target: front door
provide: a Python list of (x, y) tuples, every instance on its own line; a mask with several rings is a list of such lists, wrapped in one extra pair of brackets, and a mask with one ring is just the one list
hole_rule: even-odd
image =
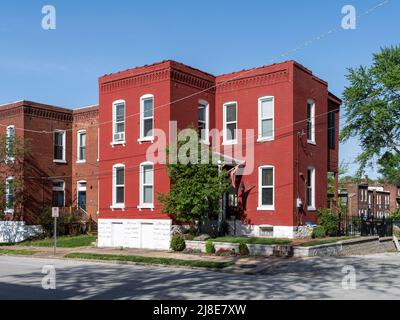
[(86, 191), (79, 191), (78, 194), (78, 206), (84, 210), (86, 211)]

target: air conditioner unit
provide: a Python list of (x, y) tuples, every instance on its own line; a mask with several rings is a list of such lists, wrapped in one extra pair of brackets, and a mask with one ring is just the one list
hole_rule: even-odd
[(122, 131), (121, 133), (115, 133), (114, 136), (114, 140), (115, 142), (124, 141), (125, 139), (125, 135)]

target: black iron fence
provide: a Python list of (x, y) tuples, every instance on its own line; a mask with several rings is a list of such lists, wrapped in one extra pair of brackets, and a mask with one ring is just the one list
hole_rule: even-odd
[(339, 230), (339, 235), (344, 236), (370, 236), (389, 237), (393, 235), (393, 223), (392, 219), (388, 218), (383, 218), (379, 219), (372, 217), (345, 217), (340, 218), (338, 230)]

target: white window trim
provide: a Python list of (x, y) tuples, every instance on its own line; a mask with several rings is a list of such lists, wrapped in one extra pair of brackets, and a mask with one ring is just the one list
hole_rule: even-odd
[[(124, 210), (125, 208), (126, 194), (126, 174), (125, 165), (120, 163), (118, 164), (113, 165), (112, 170), (112, 205), (109, 207), (112, 209), (120, 209)], [(118, 168), (123, 168), (124, 170), (124, 183), (123, 188), (124, 186), (124, 203), (116, 203), (116, 186), (117, 188), (116, 181), (116, 169)]]
[[(237, 144), (237, 140), (238, 120), (238, 103), (235, 101), (230, 101), (232, 102), (227, 102), (223, 104), (223, 145), (232, 145)], [(226, 114), (227, 106), (231, 105), (234, 104), (235, 104), (236, 110), (236, 121), (227, 123), (226, 120)], [(231, 124), (232, 123), (236, 123), (236, 139), (231, 140), (227, 140), (227, 124)]]
[(77, 131), (77, 159), (76, 163), (86, 163), (86, 161), (87, 151), (85, 154), (85, 159), (79, 159), (80, 153), (80, 137), (83, 133), (84, 134), (86, 135), (86, 139), (85, 141), (86, 145), (85, 146), (85, 150), (87, 150), (87, 134), (86, 130), (82, 129)]
[[(9, 129), (13, 129), (14, 136), (13, 137), (15, 143), (15, 135), (16, 137), (15, 129), (15, 125), (8, 125), (6, 129), (6, 139), (7, 137), (6, 144), (7, 152), (8, 154), (8, 150), (9, 142), (8, 140), (10, 136), (9, 133)], [(15, 161), (15, 157), (9, 157), (7, 154), (6, 160), (8, 162), (13, 162)]]
[(97, 162), (99, 162), (100, 156), (100, 128), (98, 128), (97, 131)]
[[(66, 203), (65, 201), (66, 197), (65, 186), (65, 181), (60, 179), (55, 179), (57, 180), (52, 180), (52, 192), (55, 191), (62, 191), (63, 193), (63, 201), (64, 207), (66, 207)], [(61, 182), (63, 183), (63, 187), (62, 188), (58, 187), (54, 187), (54, 183), (59, 183)]]
[[(66, 158), (66, 130), (56, 129), (53, 132), (53, 162), (56, 163), (67, 163)], [(63, 159), (54, 159), (54, 155), (55, 137), (55, 133), (62, 133), (63, 135)]]
[[(308, 178), (308, 171), (311, 170), (311, 187), (312, 191), (311, 195), (312, 201), (311, 206), (308, 202), (308, 197), (307, 200), (307, 210), (312, 211), (316, 211), (316, 207), (315, 198), (316, 192), (315, 188), (316, 182), (316, 168), (311, 166), (307, 168), (307, 180)], [(308, 180), (307, 182), (307, 195), (308, 193)]]
[[(121, 99), (119, 100), (117, 100), (112, 103), (112, 120), (113, 118), (112, 125), (112, 142), (110, 143), (112, 146), (121, 145), (125, 146), (126, 144), (126, 101)], [(114, 140), (114, 136), (117, 132), (116, 131), (116, 105), (118, 105), (119, 104), (124, 104), (124, 131), (122, 132), (124, 136), (124, 139), (121, 141), (116, 141)]]
[[(139, 143), (146, 142), (154, 142), (155, 138), (154, 137), (154, 122), (155, 110), (154, 105), (155, 107), (155, 102), (154, 95), (152, 94), (146, 94), (140, 97), (140, 136), (138, 140)], [(153, 114), (151, 118), (152, 120), (153, 134), (152, 136), (146, 137), (144, 135), (144, 120), (149, 119), (150, 119), (150, 117), (149, 117), (145, 119), (144, 116), (144, 100), (148, 100), (146, 99), (152, 99), (153, 101)]]
[[(154, 182), (155, 178), (154, 171), (154, 163), (152, 162), (148, 162), (148, 161), (140, 164), (139, 184), (140, 202), (139, 206), (138, 204), (138, 209), (149, 209), (154, 210), (154, 187), (155, 183)], [(145, 166), (152, 166), (153, 170), (153, 177), (152, 186), (153, 190), (152, 199), (152, 203), (144, 203), (144, 195), (143, 190), (145, 185), (143, 183), (144, 174), (144, 170), (143, 167)]]
[[(7, 208), (7, 199), (9, 195), (8, 184), (9, 186), (9, 181), (14, 181), (14, 177), (7, 177), (6, 180), (6, 195), (5, 193), (6, 199), (6, 204), (5, 213), (8, 214), (14, 214), (14, 208)], [(15, 189), (13, 191), (14, 195), (15, 193)], [(13, 187), (15, 188), (15, 186)], [(14, 200), (15, 202), (15, 199)], [(14, 204), (15, 206), (15, 203)]]
[[(308, 99), (307, 102), (307, 107), (308, 109), (308, 105), (311, 104), (311, 116), (310, 114), (311, 120), (311, 140), (310, 138), (309, 140), (307, 135), (307, 141), (309, 144), (313, 144), (316, 145), (315, 126), (315, 118), (316, 104), (314, 100), (312, 99)], [(308, 124), (308, 117), (307, 119), (307, 126)], [(306, 134), (308, 135), (308, 133)]]
[[(271, 165), (263, 165), (258, 168), (258, 206), (257, 211), (274, 211), (275, 209), (275, 166)], [(272, 186), (273, 192), (273, 204), (271, 205), (262, 205), (262, 170), (264, 169), (272, 169), (273, 171), (273, 182)]]
[[(265, 97), (260, 97), (258, 100), (258, 137), (257, 141), (259, 142), (263, 142), (272, 141), (275, 139), (275, 131), (274, 133), (275, 125), (275, 101), (274, 96), (263, 96)], [(272, 100), (273, 108), (272, 115), (273, 113), (272, 118), (262, 118), (262, 102), (266, 101), (267, 100)], [(267, 137), (263, 137), (262, 134), (262, 120), (270, 120), (268, 119), (272, 119), (272, 136)]]
[[(209, 122), (209, 103), (205, 100), (200, 99), (198, 102), (198, 108), (203, 107), (205, 108), (205, 133), (206, 139), (201, 141), (203, 144), (210, 145), (210, 140), (209, 133), (210, 135)], [(201, 138), (201, 134), (200, 132), (200, 136)]]
[[(80, 191), (84, 191), (87, 192), (87, 181), (85, 180), (81, 180), (77, 181), (77, 186), (76, 191), (77, 189), (76, 196), (76, 206), (78, 209), (78, 194)], [(86, 184), (84, 188), (80, 187), (80, 183), (81, 184), (84, 183)]]

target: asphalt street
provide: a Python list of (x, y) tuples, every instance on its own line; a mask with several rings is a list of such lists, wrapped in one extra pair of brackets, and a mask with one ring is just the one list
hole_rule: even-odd
[[(165, 267), (109, 264), (55, 259), (47, 259), (5, 256), (0, 256), (0, 299), (155, 299), (215, 299), (228, 300), (237, 299), (241, 300), (248, 299), (400, 299), (400, 254), (381, 254), (361, 257), (338, 257), (316, 258), (301, 260), (288, 260), (283, 263), (256, 275), (233, 274), (200, 270)], [(55, 270), (55, 289), (44, 289), (42, 284), (52, 284), (49, 278), (53, 273), (42, 274), (44, 265), (46, 270)]]

